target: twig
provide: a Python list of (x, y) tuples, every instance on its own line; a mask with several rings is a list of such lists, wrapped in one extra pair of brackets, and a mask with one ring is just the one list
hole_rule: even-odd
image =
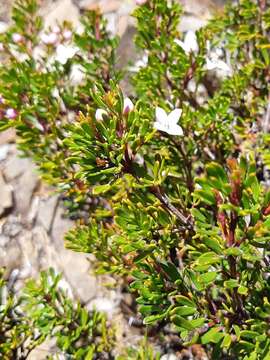
[(177, 217), (178, 220), (188, 229), (192, 230), (193, 228), (193, 224), (191, 220), (187, 217), (186, 217), (173, 205), (171, 203), (168, 197), (164, 194), (159, 186), (152, 186), (150, 190), (152, 194), (156, 196), (160, 201), (164, 207)]

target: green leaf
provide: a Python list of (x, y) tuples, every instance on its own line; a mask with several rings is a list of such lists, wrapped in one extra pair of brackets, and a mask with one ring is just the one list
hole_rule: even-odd
[(219, 327), (215, 327), (211, 329), (210, 329), (207, 333), (203, 335), (201, 339), (202, 343), (203, 344), (207, 344), (211, 342), (216, 343), (217, 343), (224, 337), (224, 333), (220, 331), (222, 331), (223, 330)]
[(238, 289), (238, 293), (242, 295), (247, 295), (248, 293), (249, 288), (248, 290), (248, 288), (242, 285), (240, 285)]
[(216, 272), (207, 272), (209, 273), (202, 274), (198, 276), (199, 283), (200, 282), (201, 282), (205, 284), (208, 284), (213, 282), (216, 278), (218, 273)]
[(187, 306), (180, 306), (182, 307), (177, 307), (172, 310), (171, 313), (172, 315), (176, 314), (174, 315), (184, 316), (193, 315), (197, 310), (196, 308)]
[(230, 334), (226, 334), (223, 339), (222, 343), (221, 344), (221, 348), (229, 348), (232, 342), (232, 339)]
[(225, 280), (224, 285), (225, 287), (230, 289), (235, 288), (239, 286), (238, 280), (234, 279), (231, 279), (226, 281)]
[(205, 321), (205, 319), (204, 318), (200, 318), (192, 320), (187, 320), (180, 316), (176, 315), (173, 315), (171, 319), (174, 324), (179, 327), (190, 331), (203, 326)]
[(111, 189), (111, 185), (110, 184), (106, 184), (104, 185), (98, 185), (94, 186), (92, 190), (94, 196), (95, 195), (103, 194), (105, 193)]

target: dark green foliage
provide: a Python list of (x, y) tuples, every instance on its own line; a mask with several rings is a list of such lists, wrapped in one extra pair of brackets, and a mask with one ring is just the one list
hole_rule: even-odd
[[(177, 329), (181, 347), (200, 343), (211, 359), (269, 360), (270, 350), (269, 220), (270, 210), (269, 181), (269, 142), (270, 120), (269, 95), (269, 37), (270, 15), (268, 1), (243, 0), (226, 8), (225, 13), (211, 21), (208, 26), (198, 31), (192, 45), (183, 43), (183, 37), (178, 30), (181, 9), (176, 1), (150, 0), (136, 9), (134, 15), (138, 22), (136, 44), (147, 60), (132, 78), (135, 94), (132, 106), (119, 87), (119, 75), (115, 70), (115, 48), (118, 40), (111, 38), (99, 13), (92, 13), (84, 20), (85, 32), (81, 35), (74, 35), (73, 40), (79, 48), (78, 53), (63, 65), (56, 61), (48, 68), (46, 61), (55, 48), (49, 47), (41, 64), (19, 43), (16, 50), (26, 54), (27, 59), (19, 62), (7, 53), (7, 65), (0, 67), (0, 92), (9, 105), (19, 112), (14, 120), (1, 119), (2, 129), (12, 125), (17, 129), (21, 149), (36, 161), (44, 178), (55, 184), (68, 200), (68, 206), (79, 220), (77, 226), (66, 235), (67, 245), (70, 249), (95, 254), (95, 271), (122, 276), (125, 284), (135, 296), (145, 325), (157, 325), (161, 335), (165, 328)], [(81, 64), (87, 76), (82, 84), (73, 86), (69, 78), (73, 63)], [(130, 356), (140, 359), (151, 359), (155, 356), (151, 349)], [(70, 331), (65, 338), (61, 332), (61, 339), (74, 349)], [(12, 28), (2, 37), (6, 48), (12, 36)], [(78, 211), (87, 203), (86, 215)], [(158, 122), (163, 113), (163, 131)], [(167, 119), (160, 107), (170, 114)], [(52, 94), (56, 88), (59, 94), (56, 98)], [(37, 18), (35, 24), (39, 30), (40, 22)], [(36, 303), (42, 303), (42, 299), (36, 298)], [(43, 317), (38, 313), (36, 322)], [(17, 32), (21, 29), (17, 21)]]

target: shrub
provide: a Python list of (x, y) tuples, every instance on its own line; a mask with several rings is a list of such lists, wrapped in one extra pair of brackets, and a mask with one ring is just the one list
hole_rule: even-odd
[(29, 280), (20, 296), (14, 296), (12, 289), (3, 278), (3, 272), (1, 272), (0, 293), (0, 337), (1, 341), (0, 346), (1, 359), (26, 359), (33, 349), (44, 342), (45, 339), (50, 338), (56, 339), (59, 350), (73, 358), (78, 359), (111, 359), (113, 347), (115, 340), (114, 330), (108, 328), (108, 324), (104, 315), (95, 311), (90, 313), (80, 304), (74, 304), (73, 300), (69, 299), (61, 284), (60, 277), (51, 268), (49, 271), (41, 273), (39, 281)]
[[(36, 5), (32, 0), (18, 1), (14, 9), (14, 25), (1, 38), (6, 59), (0, 70), (0, 91), (2, 95), (2, 128), (15, 127), (19, 138), (18, 145), (25, 155), (30, 155), (38, 165), (42, 176), (56, 186), (64, 195), (72, 215), (80, 219), (76, 227), (66, 235), (67, 246), (73, 250), (95, 254), (97, 273), (108, 273), (123, 277), (126, 285), (134, 294), (145, 325), (158, 324), (160, 331), (169, 326), (177, 330), (181, 347), (201, 343), (211, 359), (268, 359), (270, 355), (269, 324), (270, 309), (269, 266), (269, 156), (268, 152), (270, 120), (269, 109), (269, 46), (270, 12), (266, 1), (243, 0), (227, 7), (225, 12), (196, 33), (188, 32), (184, 38), (179, 34), (178, 27), (181, 9), (176, 0), (147, 0), (133, 12), (137, 22), (136, 44), (143, 59), (124, 71), (130, 76), (135, 93), (131, 101), (118, 86), (123, 73), (116, 72), (117, 63), (115, 53), (118, 41), (109, 34), (100, 14), (92, 12), (85, 16), (83, 34), (73, 33), (66, 46), (63, 33), (71, 26), (65, 23), (56, 37), (62, 44), (48, 41), (55, 32), (51, 29), (42, 48), (38, 45), (42, 35), (41, 19), (36, 16)], [(84, 75), (79, 85), (72, 82), (72, 72), (77, 63)], [(68, 54), (69, 60), (56, 58), (59, 47)]]

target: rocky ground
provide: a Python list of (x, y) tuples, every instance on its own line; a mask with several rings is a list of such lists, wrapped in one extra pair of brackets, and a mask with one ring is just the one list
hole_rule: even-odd
[[(75, 253), (65, 249), (63, 238), (66, 231), (73, 226), (72, 222), (64, 216), (64, 210), (56, 193), (41, 183), (36, 169), (30, 159), (21, 158), (16, 148), (16, 137), (13, 131), (8, 130), (0, 135), (0, 267), (5, 266), (12, 282), (16, 289), (20, 288), (26, 278), (37, 276), (40, 270), (52, 267), (63, 274), (64, 282), (66, 289), (74, 298), (78, 298), (91, 309), (94, 305), (119, 319), (119, 324), (122, 323), (122, 335), (128, 326), (123, 320), (120, 305), (123, 297), (118, 289), (110, 290), (103, 288), (102, 281), (91, 274), (91, 269), (88, 257), (84, 254)], [(132, 44), (131, 37), (134, 32), (134, 21), (130, 15), (135, 6), (135, 0), (41, 0), (42, 12), (47, 26), (66, 20), (72, 21), (74, 25), (78, 25), (80, 12), (87, 9), (99, 6), (108, 20), (109, 28), (113, 33), (118, 33), (121, 37), (121, 43), (119, 51), (119, 61), (124, 63), (136, 53)], [(182, 0), (185, 10), (181, 25), (181, 30), (196, 29), (204, 24), (209, 18), (212, 11), (219, 8), (221, 1), (213, 3), (208, 0)], [(0, 30), (9, 20), (10, 0), (1, 0), (0, 15)], [(47, 354), (53, 349), (53, 344), (45, 344), (42, 348), (31, 354), (31, 359), (45, 359)], [(132, 332), (133, 343), (138, 334)]]

